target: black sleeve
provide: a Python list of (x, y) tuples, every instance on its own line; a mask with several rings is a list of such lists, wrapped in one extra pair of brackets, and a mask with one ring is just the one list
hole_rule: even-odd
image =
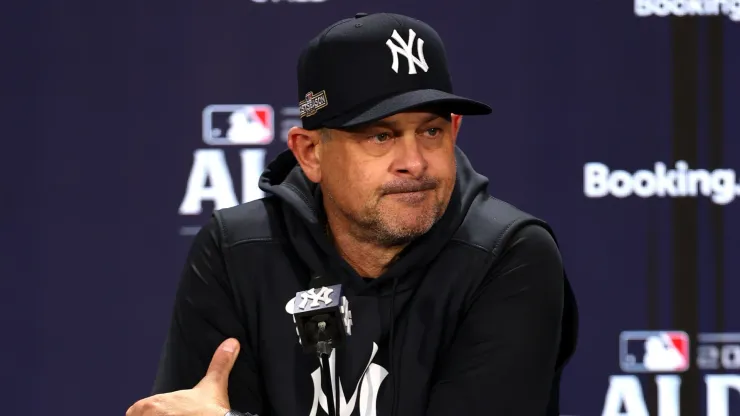
[(554, 378), (561, 331), (564, 302), (564, 273), (559, 251), (552, 237), (543, 227), (527, 226), (517, 233), (478, 291), (459, 328), (451, 348), (439, 365), (438, 373), (431, 391), (427, 416), (446, 416), (452, 414), (471, 416), (493, 415), (498, 416), (545, 416)]
[(229, 394), (231, 407), (236, 410), (262, 414), (262, 403), (256, 357), (252, 354), (247, 333), (235, 307), (234, 296), (227, 273), (220, 245), (221, 241), (217, 222), (212, 218), (196, 236), (190, 249), (177, 291), (169, 330), (162, 352), (152, 392), (157, 394), (192, 388), (203, 378), (216, 348), (227, 338), (234, 337), (240, 341), (240, 352), (229, 379)]

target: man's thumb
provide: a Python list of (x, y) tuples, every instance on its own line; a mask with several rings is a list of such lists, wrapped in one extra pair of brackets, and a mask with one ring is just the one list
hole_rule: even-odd
[(205, 376), (196, 387), (203, 388), (216, 389), (225, 393), (228, 391), (228, 384), (229, 376), (239, 353), (240, 345), (238, 341), (233, 338), (229, 338), (220, 345), (215, 352)]

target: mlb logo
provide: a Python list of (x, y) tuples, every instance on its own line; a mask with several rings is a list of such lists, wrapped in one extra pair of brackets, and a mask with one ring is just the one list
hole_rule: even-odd
[(622, 371), (630, 373), (651, 373), (684, 372), (689, 368), (689, 338), (687, 333), (680, 331), (625, 331), (620, 334), (619, 352), (620, 358), (620, 366)]
[(274, 109), (269, 105), (264, 104), (258, 105), (247, 104), (249, 105), (210, 105), (203, 110), (203, 139), (206, 144), (213, 145), (265, 145), (271, 143), (274, 138)]

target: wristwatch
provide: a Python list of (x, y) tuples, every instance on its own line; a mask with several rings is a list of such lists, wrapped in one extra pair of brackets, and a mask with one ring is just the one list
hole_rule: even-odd
[(225, 416), (259, 416), (257, 415), (253, 415), (249, 413), (244, 413), (233, 410), (231, 410), (224, 415)]

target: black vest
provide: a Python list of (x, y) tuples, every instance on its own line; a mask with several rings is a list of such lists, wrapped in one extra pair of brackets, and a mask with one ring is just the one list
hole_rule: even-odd
[[(285, 295), (307, 289), (308, 276), (300, 283), (289, 283), (287, 288), (276, 287), (269, 280), (269, 274), (286, 275), (305, 271), (288, 241), (282, 211), (282, 204), (277, 198), (269, 197), (213, 213), (220, 226), (223, 240), (223, 253), (228, 273), (232, 276), (258, 276), (258, 281), (248, 283), (255, 299), (235, 299), (250, 336), (259, 338), (251, 346), (258, 362), (277, 360), (276, 353), (270, 347), (271, 343), (286, 342), (297, 351), (298, 347), (294, 329), (281, 329), (280, 335), (267, 334), (273, 325), (256, 315), (263, 314), (279, 315), (278, 307), (268, 311), (267, 298), (276, 292), (284, 290)], [(485, 250), (485, 254), (465, 258), (467, 272), (478, 270), (481, 276), (493, 267), (512, 236), (525, 225), (536, 224), (545, 228), (555, 238), (553, 232), (547, 223), (526, 213), (507, 203), (482, 193), (474, 201), (463, 222), (451, 239)], [(555, 377), (552, 384), (547, 416), (559, 416), (559, 400), (560, 380), (563, 369), (575, 351), (577, 338), (578, 322), (577, 305), (568, 279), (565, 275), (565, 308), (563, 312), (563, 327)], [(282, 377), (296, 377), (292, 373), (306, 372), (311, 373), (310, 365), (305, 366), (301, 357), (294, 358), (286, 353), (284, 369), (272, 375), (269, 362), (260, 371), (267, 384), (274, 383)], [(279, 396), (272, 395), (264, 401), (272, 401), (272, 407), (280, 412), (294, 412), (298, 416), (303, 412), (284, 403), (275, 403)], [(266, 259), (271, 256), (274, 263), (274, 252), (279, 249), (281, 264), (268, 264)], [(304, 394), (298, 392), (295, 400), (310, 403), (311, 399)], [(250, 303), (260, 304), (258, 313)], [(286, 389), (291, 388), (290, 381), (286, 380)], [(439, 257), (445, 256), (446, 246)], [(289, 394), (284, 400), (292, 400)]]

